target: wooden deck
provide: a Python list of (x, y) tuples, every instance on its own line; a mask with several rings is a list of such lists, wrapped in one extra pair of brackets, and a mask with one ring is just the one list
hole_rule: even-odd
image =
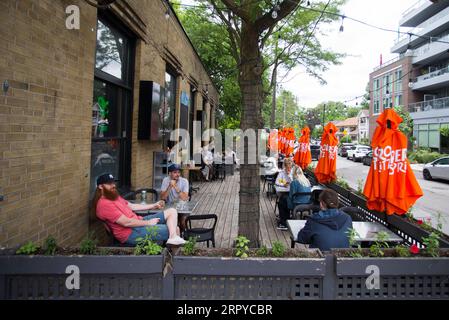
[[(238, 236), (239, 184), (240, 177), (238, 171), (233, 175), (227, 175), (225, 181), (199, 182), (193, 182), (194, 187), (199, 186), (200, 188), (197, 193), (193, 193), (192, 200), (197, 200), (199, 203), (193, 214), (216, 214), (218, 218), (215, 237), (216, 247), (229, 248), (233, 246), (234, 239)], [(262, 194), (262, 182), (261, 184), (260, 209), (261, 216), (260, 221), (260, 238), (262, 244), (271, 247), (273, 241), (280, 241), (290, 248), (290, 239), (288, 231), (281, 231), (276, 229), (276, 219), (274, 211), (275, 199), (270, 200), (266, 195), (266, 193)], [(194, 226), (199, 226), (199, 224), (194, 224)]]

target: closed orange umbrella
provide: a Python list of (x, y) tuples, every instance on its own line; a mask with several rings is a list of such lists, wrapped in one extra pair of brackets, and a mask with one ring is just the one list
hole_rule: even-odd
[(295, 136), (294, 129), (292, 128), (288, 128), (287, 131), (286, 135), (285, 148), (285, 153), (286, 157), (289, 157), (292, 153), (294, 149)]
[(320, 155), (317, 166), (315, 170), (315, 175), (319, 183), (328, 183), (332, 182), (336, 180), (336, 166), (337, 150), (338, 140), (336, 136), (337, 128), (333, 123), (329, 122), (324, 128), (321, 140), (321, 146)]
[(402, 120), (392, 108), (386, 110), (377, 118), (378, 125), (374, 133), (372, 141), (373, 157), (371, 165), (363, 192), (367, 199), (367, 207), (372, 210), (376, 210), (381, 212), (385, 211), (389, 215), (395, 213), (400, 215), (406, 213), (409, 209), (423, 193), (410, 166), (407, 156), (407, 139), (405, 135), (399, 131), (398, 127)]
[(299, 166), (304, 170), (312, 161), (311, 157), (310, 142), (310, 130), (306, 125), (301, 131), (301, 137), (298, 139), (299, 147), (296, 153), (295, 154), (294, 159), (295, 163)]
[(279, 130), (275, 129), (271, 131), (270, 132), (268, 139), (268, 149), (272, 152), (278, 152), (278, 131)]

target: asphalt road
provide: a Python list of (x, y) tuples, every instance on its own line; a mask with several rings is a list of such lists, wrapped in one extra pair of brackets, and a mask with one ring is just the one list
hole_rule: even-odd
[[(417, 170), (414, 170), (415, 175), (422, 189), (424, 194), (415, 204), (412, 212), (415, 218), (424, 219), (430, 218), (433, 226), (436, 226), (438, 222), (438, 213), (441, 213), (441, 218), (443, 225), (443, 232), (449, 235), (449, 181), (427, 181), (423, 179), (422, 172)], [(345, 158), (338, 156), (337, 165), (337, 176), (344, 178), (352, 188), (357, 189), (359, 184), (363, 187), (369, 170), (369, 166), (365, 166), (360, 162), (354, 162)]]

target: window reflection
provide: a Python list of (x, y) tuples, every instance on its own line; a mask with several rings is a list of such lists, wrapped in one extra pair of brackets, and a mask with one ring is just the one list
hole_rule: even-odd
[(100, 21), (98, 21), (97, 30), (96, 59), (96, 68), (113, 76), (123, 80), (125, 79), (124, 73), (125, 71), (123, 67), (125, 64), (125, 53), (128, 45), (122, 35), (111, 29)]

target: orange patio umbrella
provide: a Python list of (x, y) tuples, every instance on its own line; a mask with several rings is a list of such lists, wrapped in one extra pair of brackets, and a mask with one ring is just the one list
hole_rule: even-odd
[(328, 183), (332, 182), (336, 180), (336, 166), (337, 150), (338, 140), (336, 136), (337, 128), (332, 122), (329, 122), (324, 128), (321, 140), (321, 147), (320, 154), (317, 166), (315, 170), (315, 175), (319, 183)]
[(389, 215), (395, 213), (400, 215), (406, 213), (408, 210), (423, 193), (410, 166), (407, 156), (407, 137), (397, 128), (403, 119), (392, 109), (388, 108), (380, 115), (377, 120), (378, 125), (374, 133), (372, 141), (373, 157), (371, 165), (363, 192), (367, 199), (367, 207), (372, 210), (376, 210), (381, 212), (385, 211)]
[(310, 130), (306, 125), (301, 131), (301, 137), (298, 139), (299, 147), (296, 153), (295, 152), (294, 160), (295, 164), (299, 166), (304, 170), (311, 162), (312, 161), (311, 157), (310, 142)]

